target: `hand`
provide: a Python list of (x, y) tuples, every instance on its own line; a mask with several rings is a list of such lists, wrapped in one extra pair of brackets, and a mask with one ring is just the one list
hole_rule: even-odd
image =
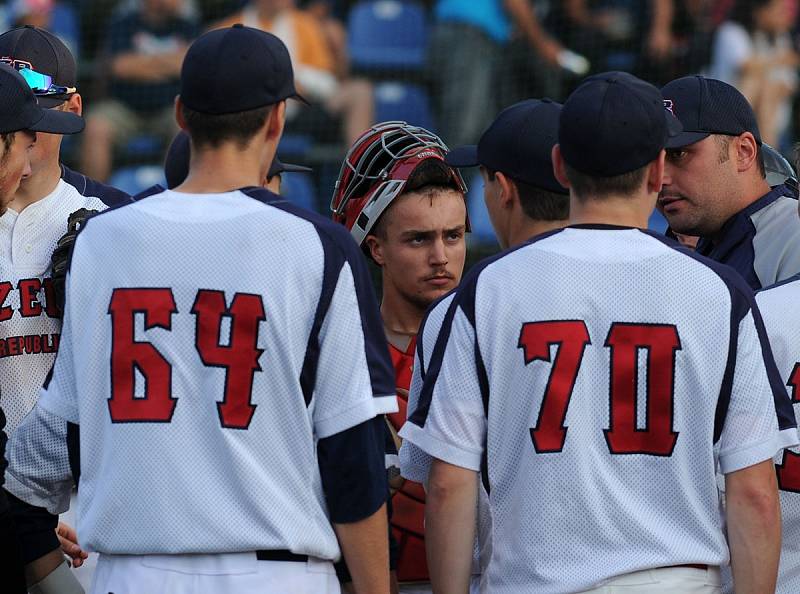
[(78, 544), (77, 534), (73, 528), (65, 523), (59, 522), (56, 531), (57, 536), (59, 540), (62, 552), (70, 558), (73, 567), (80, 567), (88, 556), (87, 552), (82, 550)]

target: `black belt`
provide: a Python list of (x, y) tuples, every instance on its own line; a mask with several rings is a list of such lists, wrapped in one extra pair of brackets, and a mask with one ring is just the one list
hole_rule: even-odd
[(307, 562), (309, 558), (308, 555), (299, 554), (295, 554), (288, 550), (256, 550), (256, 556), (259, 561), (277, 561), (300, 562)]

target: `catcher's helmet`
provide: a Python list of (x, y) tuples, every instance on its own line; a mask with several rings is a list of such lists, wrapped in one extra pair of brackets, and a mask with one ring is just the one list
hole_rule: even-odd
[(793, 168), (787, 159), (778, 151), (766, 143), (762, 143), (762, 155), (764, 162), (767, 183), (772, 187), (779, 185), (784, 184), (793, 192), (796, 198), (798, 191), (798, 185), (797, 176)]
[[(391, 202), (404, 191), (407, 181), (419, 164), (428, 159), (437, 159), (443, 162), (448, 149), (442, 140), (428, 130), (399, 121), (378, 123), (362, 134), (349, 150), (343, 163), (336, 183), (331, 204), (334, 219), (347, 227), (358, 244), (362, 245), (365, 238)], [(451, 173), (454, 187), (466, 195), (467, 188), (458, 170), (447, 166)]]

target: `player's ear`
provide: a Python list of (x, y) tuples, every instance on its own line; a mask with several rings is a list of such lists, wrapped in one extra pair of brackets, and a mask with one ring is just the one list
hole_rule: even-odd
[(187, 129), (185, 120), (183, 116), (182, 103), (179, 94), (175, 99), (174, 103), (175, 107), (175, 119), (179, 126), (183, 130)]
[(82, 98), (80, 94), (74, 92), (65, 103), (65, 107), (66, 111), (73, 113), (77, 115), (82, 115)]
[(497, 181), (501, 189), (499, 200), (501, 207), (508, 209), (511, 207), (515, 199), (518, 200), (518, 194), (516, 186), (506, 175), (498, 171), (495, 175)]
[(746, 132), (734, 139), (734, 158), (736, 159), (737, 171), (742, 172), (747, 171), (756, 164), (756, 160), (758, 156), (758, 145), (752, 133)]
[(282, 101), (273, 106), (267, 119), (267, 139), (277, 142), (280, 138), (283, 132), (285, 120), (285, 114), (286, 102)]
[(371, 234), (366, 236), (365, 240), (365, 244), (372, 258), (378, 266), (383, 266), (385, 259), (383, 254), (381, 238)]
[(666, 151), (662, 149), (656, 159), (648, 165), (647, 180), (647, 187), (648, 193), (656, 192), (655, 193), (662, 191), (663, 181), (665, 166), (665, 159)]
[(565, 162), (561, 153), (559, 143), (553, 146), (551, 153), (551, 157), (555, 179), (564, 187), (569, 188), (570, 186), (569, 180), (566, 174)]

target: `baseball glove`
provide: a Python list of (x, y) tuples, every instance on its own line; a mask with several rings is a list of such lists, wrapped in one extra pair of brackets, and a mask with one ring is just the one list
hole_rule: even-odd
[(76, 237), (84, 225), (87, 219), (100, 211), (82, 208), (69, 215), (67, 232), (59, 239), (51, 257), (51, 275), (54, 289), (54, 293), (59, 311), (64, 312), (65, 296), (65, 280), (68, 267)]

